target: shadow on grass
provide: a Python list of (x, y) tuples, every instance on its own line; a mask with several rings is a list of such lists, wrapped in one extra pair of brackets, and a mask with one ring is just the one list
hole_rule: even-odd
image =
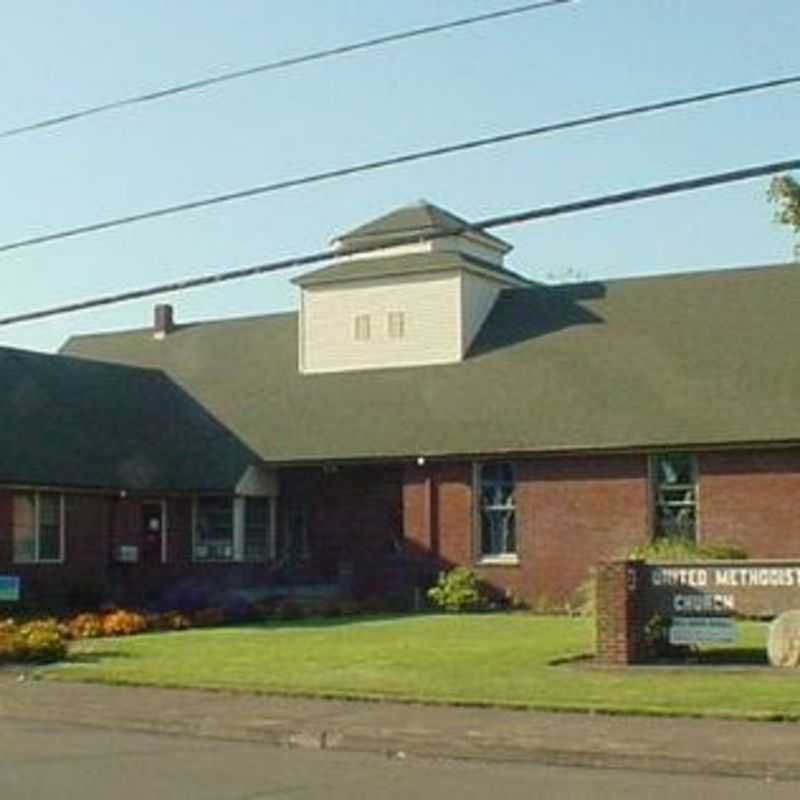
[(757, 647), (745, 648), (716, 648), (712, 650), (701, 651), (693, 655), (688, 663), (695, 663), (701, 665), (754, 665), (769, 666), (766, 649)]
[[(684, 656), (660, 657), (630, 665), (630, 667), (645, 668), (689, 669), (707, 667), (770, 667), (765, 648), (743, 648), (717, 648), (692, 652)], [(567, 666), (607, 669), (610, 665), (597, 661), (594, 654), (584, 654), (553, 659), (547, 665), (556, 667)]]
[(419, 612), (417, 613), (392, 613), (349, 616), (311, 616), (295, 619), (268, 619), (249, 621), (245, 621), (219, 626), (221, 628), (233, 629), (256, 628), (265, 630), (294, 628), (303, 629), (326, 629), (346, 626), (348, 627), (384, 623), (409, 621), (432, 617), (441, 616), (441, 612)]
[(103, 661), (117, 659), (130, 659), (134, 657), (130, 654), (119, 650), (88, 650), (72, 652), (60, 663), (67, 665), (76, 665), (95, 664)]

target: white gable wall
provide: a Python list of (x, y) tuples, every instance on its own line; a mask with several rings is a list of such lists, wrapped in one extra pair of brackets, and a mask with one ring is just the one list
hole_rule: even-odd
[[(462, 358), (462, 283), (459, 271), (346, 282), (335, 284), (307, 287), (302, 290), (300, 334), (300, 369), (304, 374), (457, 362)], [(389, 336), (389, 314), (403, 313), (402, 337)], [(356, 338), (356, 317), (369, 317), (369, 336), (365, 339)]]

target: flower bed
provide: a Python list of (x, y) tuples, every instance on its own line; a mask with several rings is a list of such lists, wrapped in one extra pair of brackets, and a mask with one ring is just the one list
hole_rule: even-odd
[(66, 655), (69, 642), (100, 637), (117, 637), (157, 631), (177, 631), (197, 627), (215, 627), (245, 621), (259, 622), (271, 619), (278, 621), (296, 620), (310, 615), (332, 617), (375, 613), (381, 609), (368, 601), (360, 604), (332, 599), (311, 601), (288, 597), (270, 605), (254, 604), (230, 609), (217, 607), (204, 608), (188, 613), (173, 611), (158, 613), (142, 613), (136, 610), (116, 608), (100, 612), (84, 612), (59, 620), (52, 618), (26, 620), (0, 619), (0, 663), (47, 663), (63, 659)]
[(37, 620), (19, 624), (10, 618), (0, 622), (0, 663), (48, 663), (60, 660), (66, 655), (67, 649), (66, 639), (57, 621), (53, 619)]

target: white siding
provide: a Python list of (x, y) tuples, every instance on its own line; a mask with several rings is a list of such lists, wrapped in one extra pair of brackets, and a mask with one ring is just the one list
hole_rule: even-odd
[[(377, 253), (373, 250), (346, 252), (339, 253), (336, 259), (344, 261), (375, 258), (377, 254), (383, 257), (441, 252), (452, 252), (474, 257), (498, 266), (502, 266), (505, 253), (511, 248), (499, 246), (476, 235), (469, 236), (445, 236), (435, 239), (392, 246), (386, 246)], [(334, 244), (335, 249), (340, 249), (341, 245)]]
[(369, 259), (373, 259), (377, 256), (384, 257), (390, 257), (404, 255), (410, 255), (430, 253), (433, 249), (431, 240), (400, 245), (382, 247), (380, 251), (370, 250), (337, 253), (336, 261), (347, 261)]
[(462, 286), (462, 353), (466, 354), (493, 306), (501, 289), (506, 285), (471, 273), (464, 271), (461, 276)]
[[(456, 362), (462, 355), (461, 305), (461, 280), (458, 272), (353, 282), (340, 285), (308, 287), (302, 291), (301, 316), (300, 369), (306, 373), (311, 373)], [(354, 334), (355, 317), (366, 314), (370, 315), (370, 337), (368, 341), (357, 341)], [(389, 311), (404, 313), (403, 335), (400, 339), (390, 337), (388, 326)]]

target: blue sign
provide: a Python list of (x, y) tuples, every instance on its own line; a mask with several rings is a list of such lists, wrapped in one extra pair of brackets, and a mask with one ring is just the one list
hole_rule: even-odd
[(0, 602), (18, 602), (20, 598), (21, 579), (17, 576), (4, 576), (0, 575)]

